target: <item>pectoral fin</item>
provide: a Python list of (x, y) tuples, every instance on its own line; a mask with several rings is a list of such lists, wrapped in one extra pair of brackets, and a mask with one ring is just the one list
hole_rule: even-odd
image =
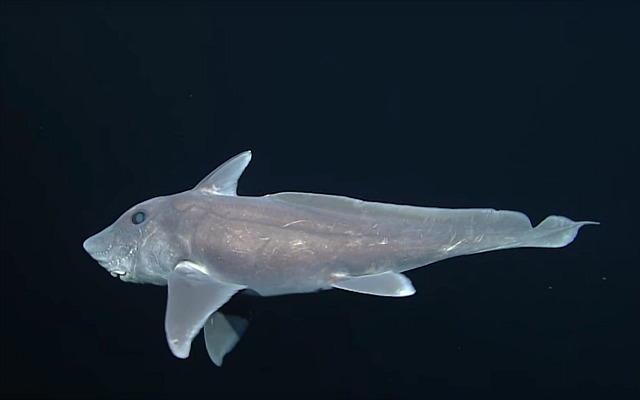
[(402, 274), (393, 272), (385, 272), (380, 274), (357, 276), (348, 276), (340, 278), (337, 282), (332, 285), (335, 288), (366, 294), (382, 296), (399, 297), (409, 296), (414, 294), (415, 290), (410, 280)]
[(210, 358), (217, 366), (221, 366), (223, 361), (224, 356), (232, 350), (248, 327), (249, 321), (242, 317), (235, 315), (227, 315), (219, 311), (211, 315), (204, 326), (204, 332), (206, 347)]
[(190, 262), (180, 262), (168, 276), (168, 296), (165, 320), (165, 328), (167, 340), (172, 353), (179, 358), (187, 358), (189, 354), (192, 340), (198, 333), (209, 316), (216, 311), (230, 299), (236, 292), (245, 288), (244, 286), (220, 281), (209, 275), (203, 267)]

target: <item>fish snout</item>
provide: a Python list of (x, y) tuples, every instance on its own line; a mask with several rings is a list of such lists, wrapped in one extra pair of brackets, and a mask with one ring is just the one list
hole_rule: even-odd
[(88, 254), (97, 261), (103, 261), (107, 259), (109, 255), (110, 251), (112, 247), (105, 239), (102, 232), (97, 234), (90, 237), (83, 242), (83, 247)]
[(109, 241), (105, 241), (102, 232), (87, 238), (83, 243), (83, 248), (100, 266), (104, 268), (114, 277), (120, 277), (121, 279), (127, 275), (127, 271), (124, 269), (124, 265), (120, 265), (120, 260), (112, 254), (113, 245)]

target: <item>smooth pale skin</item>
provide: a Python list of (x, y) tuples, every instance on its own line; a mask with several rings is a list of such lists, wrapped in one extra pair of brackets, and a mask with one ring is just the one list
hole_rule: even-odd
[(572, 242), (581, 227), (595, 222), (575, 222), (562, 216), (549, 216), (533, 229), (527, 216), (519, 212), (488, 209), (452, 209), (419, 207), (370, 202), (340, 196), (306, 193), (281, 193), (256, 197), (236, 196), (237, 181), (250, 161), (251, 153), (246, 151), (225, 162), (191, 190), (172, 195), (150, 199), (131, 208), (110, 226), (85, 241), (83, 247), (104, 268), (124, 281), (168, 286), (165, 328), (168, 344), (174, 356), (188, 358), (192, 340), (204, 326), (208, 354), (216, 365), (221, 365), (223, 357), (235, 346), (248, 323), (239, 316), (222, 314), (218, 309), (237, 293), (243, 291), (269, 296), (310, 292), (335, 288), (379, 296), (402, 297), (414, 294), (416, 290), (403, 272), (452, 257), (502, 249), (522, 247), (562, 247)]

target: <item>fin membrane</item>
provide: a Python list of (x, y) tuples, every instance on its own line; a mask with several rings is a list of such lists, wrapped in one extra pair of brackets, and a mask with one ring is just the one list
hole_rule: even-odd
[(244, 286), (220, 281), (208, 275), (203, 267), (190, 262), (180, 262), (168, 276), (168, 296), (165, 320), (165, 328), (168, 344), (173, 354), (179, 358), (188, 358), (192, 340), (200, 331), (208, 317), (223, 305), (237, 292), (245, 288)]
[(235, 315), (228, 315), (219, 311), (212, 314), (204, 325), (204, 334), (207, 351), (211, 360), (218, 366), (222, 366), (224, 356), (232, 350), (238, 342), (248, 327), (249, 321), (242, 317)]
[(245, 151), (228, 160), (200, 181), (194, 188), (194, 190), (200, 190), (207, 193), (231, 196), (236, 196), (238, 181), (243, 172), (250, 162), (252, 155), (250, 151)]

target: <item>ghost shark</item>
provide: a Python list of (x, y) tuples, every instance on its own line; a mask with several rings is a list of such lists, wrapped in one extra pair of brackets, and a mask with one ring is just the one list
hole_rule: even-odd
[(225, 315), (219, 309), (238, 292), (268, 296), (312, 292), (334, 288), (377, 296), (404, 297), (416, 293), (413, 285), (403, 272), (456, 256), (520, 247), (559, 248), (571, 243), (582, 226), (598, 222), (576, 222), (561, 216), (549, 216), (534, 228), (526, 215), (519, 212), (489, 209), (453, 209), (420, 207), (371, 202), (346, 197), (322, 194), (287, 192), (254, 197), (236, 196), (237, 181), (251, 160), (251, 151), (246, 151), (228, 160), (208, 175), (191, 190), (145, 201), (129, 209), (110, 226), (85, 241), (82, 247), (108, 272), (124, 281), (168, 286), (165, 331), (169, 348), (177, 358), (187, 358), (194, 338), (203, 327), (207, 351), (212, 361), (221, 367), (223, 358), (237, 344), (249, 321), (236, 315)]

